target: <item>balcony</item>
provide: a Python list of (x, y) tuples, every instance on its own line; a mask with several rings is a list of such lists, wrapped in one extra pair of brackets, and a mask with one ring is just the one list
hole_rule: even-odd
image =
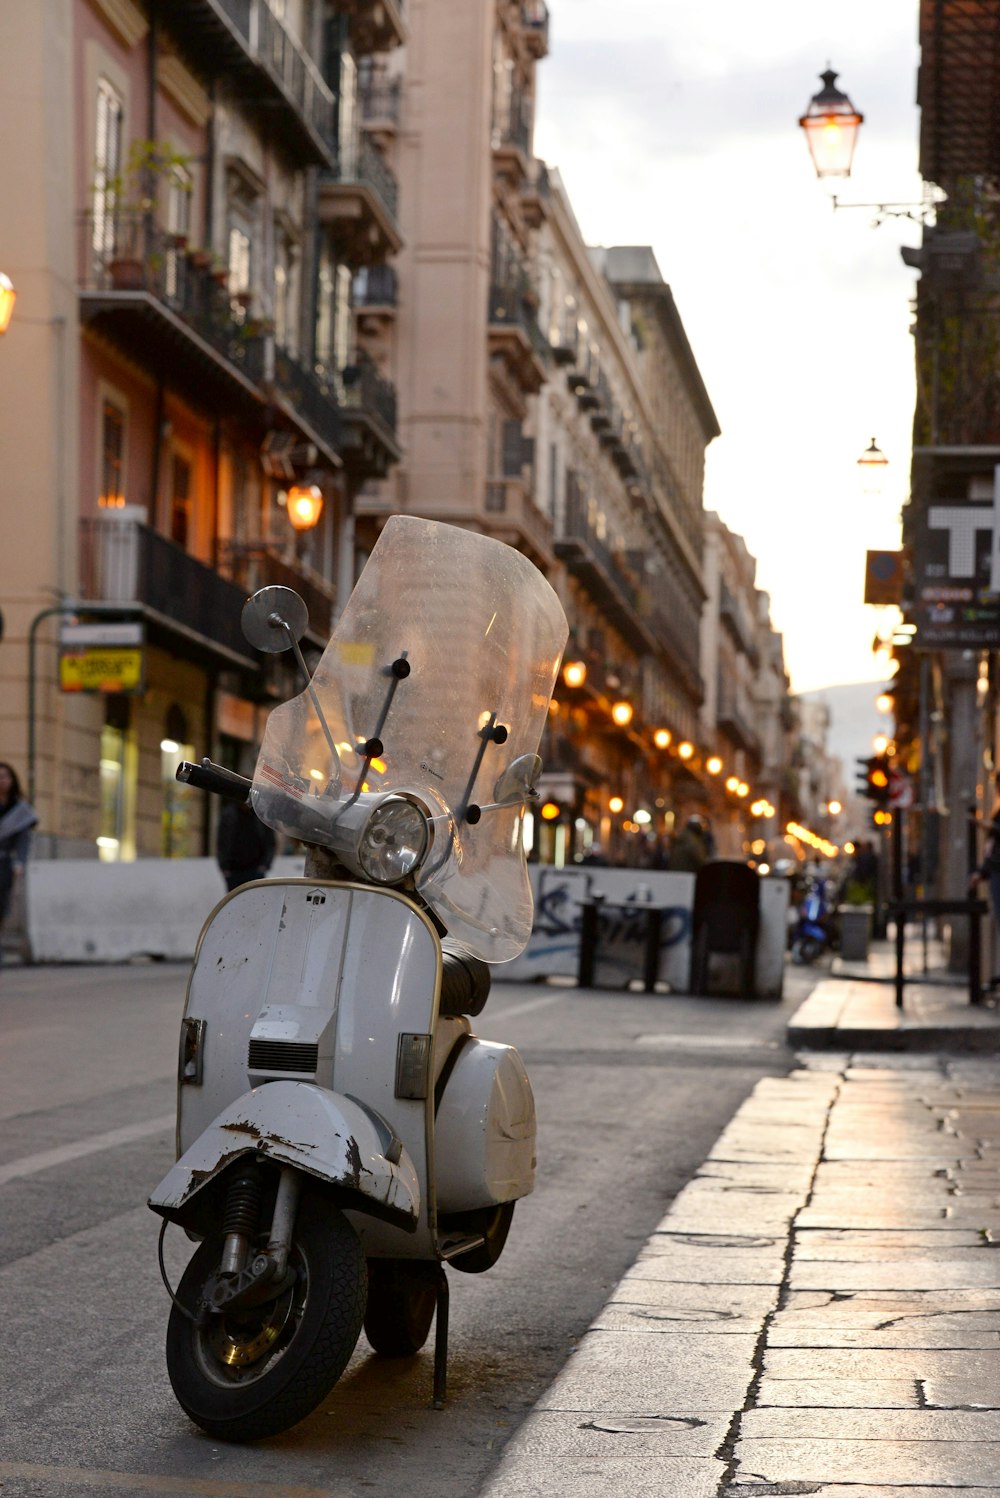
[(721, 580), (719, 610), (721, 620), (727, 627), (734, 642), (739, 650), (748, 657), (755, 669), (759, 664), (759, 656), (753, 629), (737, 597), (724, 580)]
[(490, 357), (497, 357), (503, 360), (512, 376), (527, 394), (537, 393), (546, 381), (549, 345), (537, 322), (534, 297), (530, 287), (523, 282), (510, 285), (491, 285), (488, 306), (488, 341)]
[(396, 133), (400, 123), (402, 99), (402, 78), (398, 76), (387, 77), (384, 70), (373, 70), (359, 80), (358, 96), (362, 127), (377, 138), (391, 139)]
[(735, 741), (745, 752), (755, 755), (759, 753), (759, 744), (758, 737), (752, 726), (750, 711), (742, 700), (742, 694), (737, 693), (724, 681), (720, 680), (719, 698), (716, 713), (716, 720), (719, 730)]
[(537, 60), (545, 57), (549, 50), (548, 30), (549, 26), (549, 12), (544, 0), (522, 0), (521, 11), (522, 24), (526, 45), (530, 55)]
[(80, 602), (109, 602), (140, 610), (153, 630), (175, 642), (178, 636), (185, 638), (196, 651), (222, 662), (244, 668), (256, 668), (258, 659), (241, 632), (241, 615), (246, 596), (242, 589), (146, 525), (129, 518), (120, 518), (112, 513), (105, 516), (83, 518), (80, 522)]
[(362, 57), (393, 50), (407, 41), (404, 0), (339, 0), (337, 11), (346, 17), (352, 49), (356, 56)]
[(340, 408), (344, 434), (341, 452), (345, 468), (356, 478), (364, 481), (384, 478), (392, 464), (400, 460), (402, 452), (397, 440), (397, 407), (395, 386), (380, 375), (370, 360), (360, 360), (357, 364), (344, 369), (339, 378)]
[(528, 227), (538, 229), (549, 216), (551, 197), (551, 187), (547, 169), (544, 163), (536, 160), (532, 162), (532, 174), (524, 185), (521, 196), (521, 212)]
[(563, 527), (556, 535), (555, 554), (565, 562), (569, 571), (577, 577), (619, 631), (636, 650), (645, 652), (657, 649), (656, 638), (644, 620), (638, 578), (621, 555), (612, 551), (588, 519), (585, 504), (577, 493), (570, 497)]
[(282, 586), (292, 589), (302, 597), (308, 609), (307, 639), (324, 649), (333, 629), (336, 589), (328, 580), (304, 563), (292, 567), (281, 556), (276, 542), (263, 540), (245, 541), (229, 540), (220, 544), (220, 568), (238, 587), (245, 596), (267, 586)]
[[(212, 78), (224, 75), (234, 86), (242, 104), (258, 107), (256, 115), (266, 129), (273, 130), (302, 165), (333, 166), (335, 147), (335, 99), (315, 61), (276, 16), (266, 0), (175, 0), (160, 9), (162, 18), (180, 52), (192, 62), (196, 71)], [(393, 0), (381, 0), (388, 10)]]
[(492, 135), (492, 145), (494, 169), (498, 176), (515, 186), (528, 183), (532, 132), (530, 108), (529, 102), (516, 94), (511, 97), (508, 111), (504, 117), (494, 120)]
[(596, 411), (602, 402), (598, 388), (598, 371), (587, 351), (580, 351), (576, 364), (567, 370), (567, 382), (571, 391), (575, 396), (580, 410), (585, 412)]
[(142, 369), (155, 371), (198, 403), (265, 418), (265, 396), (260, 387), (265, 368), (266, 338), (238, 303), (232, 300), (224, 280), (194, 261), (175, 237), (167, 234), (146, 215), (120, 213), (103, 219), (96, 234), (94, 216), (85, 216), (81, 227), (79, 297), (81, 323), (92, 326)]
[(340, 452), (344, 439), (344, 431), (335, 386), (310, 371), (285, 349), (275, 348), (273, 394), (288, 420), (322, 451), (328, 462), (335, 468), (341, 466)]
[(500, 478), (486, 481), (484, 500), (487, 532), (496, 539), (501, 540), (523, 552), (543, 571), (551, 570), (554, 560), (551, 523), (537, 506), (523, 480), (514, 478)]
[(332, 171), (323, 174), (320, 181), (320, 220), (331, 227), (340, 253), (349, 264), (357, 267), (375, 264), (398, 252), (403, 242), (397, 219), (398, 183), (392, 171), (367, 135), (361, 133), (356, 142), (344, 146)]
[(352, 289), (352, 304), (359, 333), (363, 337), (367, 335), (377, 335), (396, 319), (398, 294), (396, 271), (386, 263), (363, 268), (355, 276)]
[(654, 604), (646, 608), (645, 613), (648, 626), (664, 652), (669, 658), (672, 669), (696, 703), (702, 703), (704, 696), (700, 667), (700, 633), (698, 617), (692, 613), (685, 613), (679, 607), (668, 612)]
[(554, 341), (550, 345), (552, 358), (557, 365), (566, 368), (575, 368), (578, 360), (578, 334), (575, 322), (559, 330)]

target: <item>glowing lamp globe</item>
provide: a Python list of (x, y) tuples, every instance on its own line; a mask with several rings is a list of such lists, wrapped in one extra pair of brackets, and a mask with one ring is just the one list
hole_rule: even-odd
[(858, 129), (864, 117), (856, 110), (847, 95), (835, 87), (837, 74), (829, 68), (819, 75), (824, 86), (810, 101), (806, 111), (798, 121), (804, 132), (817, 177), (849, 177)]
[(311, 529), (317, 524), (323, 509), (323, 494), (318, 485), (300, 485), (296, 484), (288, 491), (286, 508), (290, 523), (296, 531), (301, 532)]
[(12, 316), (17, 293), (9, 277), (0, 271), (0, 336), (6, 331)]

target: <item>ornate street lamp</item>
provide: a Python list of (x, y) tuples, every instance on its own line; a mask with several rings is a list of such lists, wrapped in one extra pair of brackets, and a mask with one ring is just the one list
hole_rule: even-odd
[(805, 113), (798, 121), (803, 128), (817, 177), (849, 177), (858, 129), (864, 118), (854, 107), (847, 95), (834, 86), (838, 74), (828, 67), (820, 76), (824, 87), (812, 97)]
[(0, 272), (0, 335), (5, 333), (10, 323), (13, 312), (17, 294), (9, 277), (4, 273)]

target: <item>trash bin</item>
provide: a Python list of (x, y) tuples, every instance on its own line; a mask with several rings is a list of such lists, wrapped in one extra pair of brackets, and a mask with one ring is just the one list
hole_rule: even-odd
[(738, 993), (746, 997), (755, 997), (756, 956), (760, 922), (760, 875), (743, 861), (716, 859), (705, 863), (696, 876), (692, 924), (690, 993), (708, 994), (713, 957), (717, 953), (736, 960)]
[(840, 928), (840, 956), (844, 961), (867, 961), (871, 934), (873, 909), (871, 905), (839, 906), (837, 912)]

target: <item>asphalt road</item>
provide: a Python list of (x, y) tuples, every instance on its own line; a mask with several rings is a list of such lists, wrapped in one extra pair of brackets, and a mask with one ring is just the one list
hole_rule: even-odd
[[(505, 1255), (488, 1276), (453, 1274), (448, 1407), (430, 1409), (432, 1353), (396, 1363), (375, 1358), (363, 1337), (345, 1375), (318, 1412), (286, 1435), (253, 1447), (214, 1443), (191, 1425), (173, 1400), (162, 1357), (168, 1305), (156, 1268), (157, 1221), (143, 1203), (171, 1162), (176, 1044), (186, 973), (179, 965), (2, 969), (0, 981), (0, 1498), (58, 1498), (87, 1494), (294, 1498), (473, 1498), (506, 1442), (563, 1362), (672, 1200), (761, 1075), (786, 1073), (795, 1060), (784, 1044), (784, 1024), (818, 974), (789, 968), (784, 1002), (588, 992), (573, 988), (496, 983), (477, 1033), (517, 1045), (529, 1066), (539, 1115), (539, 1171), (535, 1195), (519, 1204)], [(168, 1239), (168, 1266), (175, 1281), (191, 1249), (177, 1230)]]

